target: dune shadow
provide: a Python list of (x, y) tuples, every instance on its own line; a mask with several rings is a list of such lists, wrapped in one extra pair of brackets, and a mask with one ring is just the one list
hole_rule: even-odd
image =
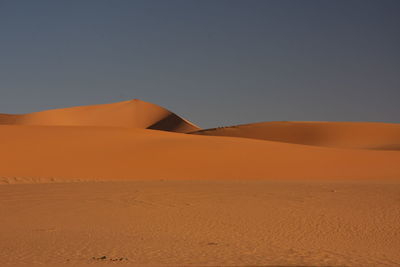
[(178, 116), (175, 114), (172, 113), (146, 128), (149, 129), (158, 130), (169, 131), (173, 132), (179, 129), (180, 128), (185, 126), (185, 122)]
[(0, 114), (0, 125), (11, 125), (16, 124), (20, 116), (21, 115), (7, 114)]
[(384, 150), (395, 151), (399, 151), (400, 149), (400, 144), (389, 144), (385, 145), (377, 147), (371, 147), (367, 149), (376, 150)]

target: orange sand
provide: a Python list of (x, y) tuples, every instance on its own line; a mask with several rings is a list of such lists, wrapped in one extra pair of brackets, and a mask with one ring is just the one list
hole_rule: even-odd
[(359, 150), (325, 148), (240, 138), (220, 137), (210, 137), (133, 128), (101, 127), (37, 126), (0, 126), (0, 163), (0, 173), (4, 180), (9, 180), (13, 177), (22, 177), (21, 179), (53, 178), (118, 179), (289, 179), (400, 179), (400, 152), (394, 151)]
[(0, 224), (0, 266), (59, 266), (65, 263), (71, 266), (85, 266), (89, 264), (139, 266), (400, 266), (400, 201), (400, 124), (368, 123), (285, 122), (270, 122), (204, 130), (164, 108), (138, 100), (119, 103), (52, 110), (21, 115), (0, 114), (0, 185)]
[(75, 126), (100, 126), (123, 127), (129, 127), (144, 128), (168, 131), (181, 132), (186, 132), (198, 130), (197, 126), (188, 121), (165, 109), (154, 104), (135, 99), (133, 100), (116, 103), (90, 106), (83, 106), (61, 109), (50, 110), (20, 115), (0, 114), (0, 124), (25, 125), (39, 125), (58, 126), (62, 125)]
[(163, 181), (100, 182), (0, 185), (0, 266), (7, 266), (126, 266), (167, 266), (171, 267), (194, 266), (230, 266), (291, 267), (302, 266), (363, 267), (400, 266), (400, 202), (400, 183), (302, 182), (280, 182), (247, 180), (237, 181), (227, 180)]
[(342, 148), (372, 149), (383, 150), (400, 150), (400, 124), (378, 123), (344, 122), (263, 122), (257, 123), (211, 129), (201, 130), (192, 133), (195, 134), (213, 136), (222, 136), (241, 137), (272, 141), (318, 146)]

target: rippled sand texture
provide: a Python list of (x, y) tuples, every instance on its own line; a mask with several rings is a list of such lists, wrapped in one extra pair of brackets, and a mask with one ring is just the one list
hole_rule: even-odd
[(25, 184), (0, 186), (0, 264), (43, 264), (50, 267), (63, 263), (72, 263), (76, 266), (92, 263), (114, 264), (116, 260), (121, 264), (157, 266), (161, 265), (184, 266), (396, 266), (400, 263), (400, 183), (302, 182), (240, 181), (132, 181), (128, 182), (101, 182), (46, 184)]

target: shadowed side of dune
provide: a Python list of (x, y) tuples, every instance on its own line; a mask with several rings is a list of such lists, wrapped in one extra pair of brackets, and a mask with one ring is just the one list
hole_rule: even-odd
[(222, 136), (239, 137), (282, 142), (306, 145), (343, 148), (363, 149), (384, 150), (400, 150), (400, 124), (380, 123), (342, 122), (265, 122), (202, 130), (190, 133), (194, 134), (212, 136)]
[(387, 145), (383, 145), (375, 147), (370, 147), (367, 149), (376, 150), (389, 150), (396, 151), (396, 150), (400, 151), (400, 144), (385, 144)]
[(173, 113), (170, 113), (153, 124), (146, 128), (148, 129), (161, 130), (175, 132), (186, 132), (190, 131), (195, 127), (189, 123), (185, 120)]
[(168, 131), (183, 132), (187, 132), (199, 130), (199, 127), (166, 109), (154, 104), (135, 99), (133, 100), (109, 104), (86, 106), (81, 106), (61, 109), (57, 109), (19, 115), (4, 114), (0, 115), (0, 124), (15, 125), (35, 125), (58, 126), (101, 126), (124, 127), (147, 128)]
[(0, 125), (11, 125), (16, 124), (18, 120), (21, 115), (7, 114), (0, 114)]

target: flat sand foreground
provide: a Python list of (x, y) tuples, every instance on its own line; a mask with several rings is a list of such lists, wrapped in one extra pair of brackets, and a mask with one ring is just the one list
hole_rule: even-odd
[(0, 266), (36, 265), (55, 266), (66, 264), (73, 266), (95, 265), (168, 266), (400, 266), (400, 182), (358, 181), (260, 181), (236, 180), (214, 181), (172, 180), (154, 181), (125, 181), (0, 185)]

